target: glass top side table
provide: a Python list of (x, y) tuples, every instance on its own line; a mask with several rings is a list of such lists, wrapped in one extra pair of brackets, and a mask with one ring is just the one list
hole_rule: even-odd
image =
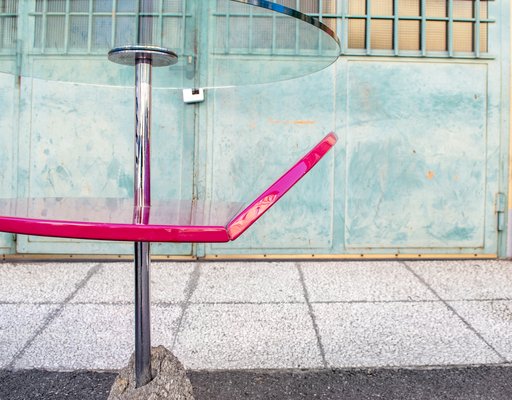
[[(0, 72), (40, 79), (99, 85), (132, 86), (135, 80), (134, 199), (52, 198), (0, 199), (0, 232), (88, 239), (133, 241), (135, 262), (135, 367), (137, 388), (151, 381), (150, 301), (149, 292), (150, 242), (225, 242), (236, 239), (308, 172), (336, 143), (337, 137), (331, 132), (274, 183), (246, 207), (238, 203), (208, 205), (212, 215), (203, 215), (204, 206), (196, 201), (151, 202), (150, 171), (150, 142), (152, 87), (187, 88), (193, 97), (205, 89), (272, 82), (300, 77), (321, 70), (334, 62), (339, 54), (339, 40), (331, 29), (316, 19), (280, 4), (264, 0), (185, 0), (174, 2), (174, 9), (162, 0), (138, 0), (119, 2), (97, 0), (71, 1), (39, 1), (29, 13), (36, 40), (26, 52), (0, 52)], [(100, 15), (116, 15), (116, 23), (111, 26), (115, 43), (110, 52), (96, 50), (90, 40), (85, 40), (82, 47), (72, 49), (68, 42), (82, 40), (73, 27), (73, 19), (87, 18), (92, 12)], [(52, 31), (51, 17), (57, 15), (66, 15), (66, 36), (63, 48), (48, 48), (45, 44)], [(38, 59), (38, 63), (21, 63), (25, 56)], [(26, 5), (31, 2), (21, 0), (19, 4)]]

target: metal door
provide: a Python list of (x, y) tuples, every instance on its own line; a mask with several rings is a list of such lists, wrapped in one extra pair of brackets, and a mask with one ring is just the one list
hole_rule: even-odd
[[(162, 254), (188, 254), (204, 257), (369, 257), (482, 256), (505, 255), (506, 203), (509, 156), (509, 25), (510, 7), (509, 2), (413, 0), (288, 0), (280, 2), (315, 15), (337, 30), (343, 42), (343, 54), (334, 66), (318, 73), (292, 81), (231, 89), (207, 90), (204, 104), (183, 106), (179, 92), (155, 90), (154, 148), (163, 150), (155, 159), (154, 191), (165, 196), (196, 197), (214, 200), (249, 200), (327, 132), (334, 129), (341, 138), (333, 152), (242, 238), (231, 244), (161, 247)], [(85, 88), (74, 85), (22, 80), (19, 92), (20, 122), (0, 122), (18, 132), (18, 138), (6, 138), (16, 149), (9, 158), (2, 157), (2, 172), (17, 164), (18, 195), (131, 195), (132, 96), (128, 89), (102, 87)], [(18, 238), (18, 252), (69, 253), (124, 253), (124, 245), (86, 242), (77, 243), (40, 238)], [(249, 16), (237, 15), (229, 32), (238, 46), (259, 39), (251, 34), (250, 23), (266, 24)], [(95, 28), (106, 24), (115, 32), (103, 12), (90, 10), (77, 16), (87, 19), (88, 34), (65, 42), (93, 44)], [(33, 38), (37, 4), (48, 7), (52, 0), (26, 1), (28, 9), (20, 11), (22, 38)], [(63, 26), (68, 31), (71, 14), (66, 10)], [(11, 178), (4, 173), (1, 178), (8, 188)], [(204, 21), (195, 24), (204, 37)], [(161, 1), (162, 7), (184, 3)], [(68, 108), (72, 101), (80, 105), (80, 110)], [(74, 0), (73, 4), (92, 4), (87, 0)], [(112, 7), (115, 2), (108, 0), (103, 3)], [(22, 46), (34, 45), (25, 39)], [(74, 96), (82, 92), (79, 103)], [(69, 1), (54, 1), (69, 6)], [(22, 62), (39, 62), (34, 58)]]
[[(134, 110), (132, 81), (128, 79), (126, 87), (60, 82), (50, 80), (21, 78), (20, 90), (20, 109), (18, 177), (18, 197), (41, 197), (129, 197), (133, 196), (133, 162)], [(58, 72), (84, 75), (81, 60), (85, 57), (105, 57), (109, 49), (133, 36), (138, 9), (137, 1), (38, 0), (20, 2), (19, 23), (20, 35), (23, 39), (23, 67), (41, 71), (45, 68), (51, 68), (50, 58), (65, 55), (70, 61)], [(153, 93), (152, 170), (152, 191), (154, 199), (192, 199), (194, 151), (194, 108), (183, 106), (180, 90), (164, 89), (163, 75), (155, 72)], [(132, 252), (132, 245), (94, 241), (81, 241), (29, 236), (19, 236), (15, 250), (20, 253), (37, 253), (120, 254)], [(173, 22), (154, 24), (159, 27), (174, 26), (175, 30), (162, 29), (159, 33), (163, 41), (170, 41), (178, 45), (186, 27), (193, 25), (182, 23), (186, 17), (184, 9), (185, 1), (177, 2), (159, 1), (159, 19)], [(192, 246), (188, 244), (172, 245), (154, 244), (153, 249), (154, 254), (192, 255)], [(90, 70), (90, 74), (105, 73), (99, 68)], [(91, 76), (88, 82), (94, 82), (97, 77)], [(129, 77), (133, 71), (127, 71)]]
[[(0, 73), (0, 141), (1, 145), (0, 156), (0, 197), (15, 197), (16, 167), (17, 143), (15, 134), (17, 121), (17, 89), (16, 85), (17, 81), (12, 75)], [(0, 10), (0, 56), (1, 70), (8, 70), (12, 69), (12, 61), (5, 61), (5, 57), (11, 59), (16, 50), (16, 42), (17, 38), (16, 25), (16, 19), (18, 11), (18, 2), (14, 0), (1, 3)], [(10, 234), (0, 234), (0, 253), (9, 253), (13, 251), (14, 247), (14, 236)]]
[[(369, 258), (374, 257), (492, 257), (504, 253), (504, 195), (507, 191), (509, 78), (508, 73), (508, 5), (493, 2), (452, 0), (445, 2), (426, 0), (408, 2), (350, 0), (317, 2), (291, 1), (307, 9), (315, 2), (317, 9), (308, 9), (342, 33), (343, 55), (333, 68), (302, 79), (277, 84), (215, 92), (209, 110), (207, 175), (212, 198), (224, 196), (216, 187), (231, 187), (232, 195), (243, 197), (258, 187), (262, 187), (304, 149), (333, 127), (341, 139), (330, 158), (319, 165), (318, 169), (254, 226), (251, 232), (233, 244), (204, 246), (205, 257), (327, 257)], [(250, 163), (243, 162), (250, 153)]]

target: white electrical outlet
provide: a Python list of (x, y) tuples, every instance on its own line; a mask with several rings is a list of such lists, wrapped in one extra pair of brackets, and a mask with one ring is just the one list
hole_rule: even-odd
[(204, 100), (204, 90), (201, 88), (195, 88), (193, 89), (183, 89), (183, 101), (188, 104), (193, 103), (203, 102)]

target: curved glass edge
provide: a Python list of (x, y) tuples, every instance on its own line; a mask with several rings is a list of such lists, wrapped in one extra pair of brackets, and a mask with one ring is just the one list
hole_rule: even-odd
[[(164, 47), (177, 54), (179, 58), (176, 65), (154, 68), (153, 85), (159, 88), (177, 89), (195, 87), (210, 88), (227, 87), (283, 81), (311, 74), (329, 66), (340, 56), (340, 42), (334, 31), (317, 19), (294, 9), (266, 0), (190, 0), (184, 3), (182, 27), (179, 49), (160, 42), (150, 46)], [(36, 45), (36, 39), (27, 38), (20, 42), (29, 47), (6, 50), (0, 49), (0, 72), (31, 78), (70, 83), (107, 86), (132, 87), (134, 82), (134, 68), (117, 64), (107, 59), (110, 48), (101, 51), (85, 52), (46, 48), (41, 44)], [(111, 47), (134, 46), (127, 39)], [(149, 25), (157, 25), (156, 18), (144, 16)], [(40, 15), (34, 12), (29, 15), (33, 24)], [(208, 44), (196, 44), (200, 38), (207, 38)], [(138, 21), (134, 18), (129, 28), (133, 30)], [(206, 20), (207, 34), (200, 32)], [(245, 48), (238, 43), (243, 35)], [(272, 36), (274, 41), (269, 41), (267, 36)], [(256, 27), (247, 26), (248, 21)], [(255, 7), (263, 11), (254, 11)]]
[(335, 32), (329, 27), (317, 19), (292, 8), (272, 2), (264, 0), (230, 0), (234, 2), (237, 2), (268, 9), (303, 21), (320, 29), (330, 36), (337, 44), (341, 50), (341, 44), (339, 39)]

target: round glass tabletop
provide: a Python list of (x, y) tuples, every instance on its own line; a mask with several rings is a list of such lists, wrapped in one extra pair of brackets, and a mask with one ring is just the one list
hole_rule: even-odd
[(15, 74), (21, 76), (68, 82), (121, 86), (132, 86), (134, 78), (133, 60), (143, 54), (153, 60), (153, 84), (158, 87), (181, 88), (210, 88), (274, 82), (304, 76), (322, 69), (334, 62), (339, 54), (339, 41), (334, 31), (317, 19), (277, 3), (263, 0), (126, 0), (122, 1), (100, 0), (74, 0), (70, 1), (25, 1), (23, 31), (18, 29), (16, 35), (25, 35), (15, 47), (0, 49), (0, 72)]

